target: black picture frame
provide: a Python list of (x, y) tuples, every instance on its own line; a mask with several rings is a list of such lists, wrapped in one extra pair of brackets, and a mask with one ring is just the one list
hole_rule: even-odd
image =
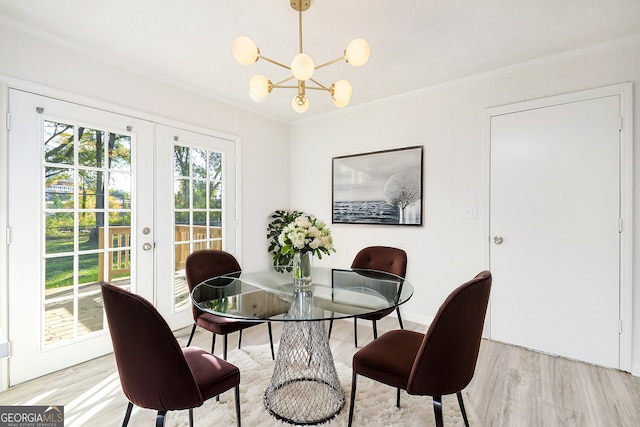
[(332, 224), (372, 224), (421, 226), (423, 222), (423, 146), (410, 146), (401, 148), (335, 157), (332, 160)]

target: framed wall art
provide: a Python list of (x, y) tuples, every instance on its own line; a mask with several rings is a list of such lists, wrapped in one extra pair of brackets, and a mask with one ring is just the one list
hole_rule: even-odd
[(332, 158), (332, 223), (363, 224), (422, 225), (423, 173), (423, 145), (337, 157)]

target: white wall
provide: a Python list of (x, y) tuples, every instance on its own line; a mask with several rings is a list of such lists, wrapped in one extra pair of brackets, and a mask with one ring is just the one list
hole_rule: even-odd
[[(356, 252), (363, 246), (381, 244), (403, 247), (408, 253), (408, 279), (416, 288), (414, 296), (403, 308), (403, 317), (428, 324), (449, 291), (488, 267), (488, 162), (486, 150), (484, 112), (486, 108), (585, 89), (632, 81), (636, 92), (640, 81), (640, 41), (633, 40), (573, 53), (421, 91), (363, 107), (349, 109), (316, 119), (293, 123), (291, 137), (291, 155), (292, 207), (312, 213), (331, 223), (331, 157), (413, 145), (424, 145), (424, 227), (378, 226), (336, 224), (331, 226), (337, 252), (330, 261), (348, 266)], [(632, 359), (634, 373), (640, 376), (640, 273), (636, 270), (633, 288), (634, 325), (635, 336)], [(640, 174), (635, 173), (635, 179), (635, 224), (640, 224)], [(462, 219), (462, 209), (474, 206), (478, 208), (478, 220)], [(640, 97), (635, 96), (634, 107), (636, 136), (640, 125)], [(634, 234), (634, 251), (638, 254), (640, 239), (637, 225)], [(640, 148), (634, 152), (634, 170), (640, 163)]]

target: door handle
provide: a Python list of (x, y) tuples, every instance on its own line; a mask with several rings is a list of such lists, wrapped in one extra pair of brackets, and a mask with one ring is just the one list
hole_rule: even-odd
[(148, 251), (152, 249), (153, 247), (154, 246), (150, 243), (144, 243), (142, 247), (144, 249), (142, 250)]
[(504, 240), (502, 236), (497, 235), (493, 237), (494, 244), (498, 245), (502, 244)]

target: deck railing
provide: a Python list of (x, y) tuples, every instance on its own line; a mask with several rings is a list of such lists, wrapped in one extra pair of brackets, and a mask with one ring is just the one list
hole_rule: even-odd
[[(98, 267), (99, 281), (110, 281), (115, 277), (130, 274), (130, 247), (131, 239), (130, 226), (113, 226), (109, 228), (108, 236), (105, 237), (104, 227), (99, 227), (99, 248), (102, 249), (106, 248), (105, 242), (109, 242), (108, 248), (124, 248), (120, 250), (103, 252), (99, 257), (99, 265)], [(105, 280), (105, 258), (108, 265), (107, 273), (107, 277)]]
[[(115, 277), (122, 277), (130, 274), (130, 261), (131, 235), (130, 226), (111, 226), (106, 237), (104, 227), (99, 228), (99, 249), (112, 249), (99, 256), (99, 281), (110, 281)], [(222, 227), (212, 226), (193, 226), (193, 236), (190, 236), (190, 225), (175, 225), (175, 271), (184, 269), (186, 258), (191, 252), (189, 242), (192, 242), (193, 251), (207, 248), (216, 249), (222, 249), (222, 240), (208, 241), (206, 239), (219, 239), (222, 235)], [(105, 277), (105, 262), (107, 263), (106, 278)], [(207, 237), (207, 227), (210, 231)]]

